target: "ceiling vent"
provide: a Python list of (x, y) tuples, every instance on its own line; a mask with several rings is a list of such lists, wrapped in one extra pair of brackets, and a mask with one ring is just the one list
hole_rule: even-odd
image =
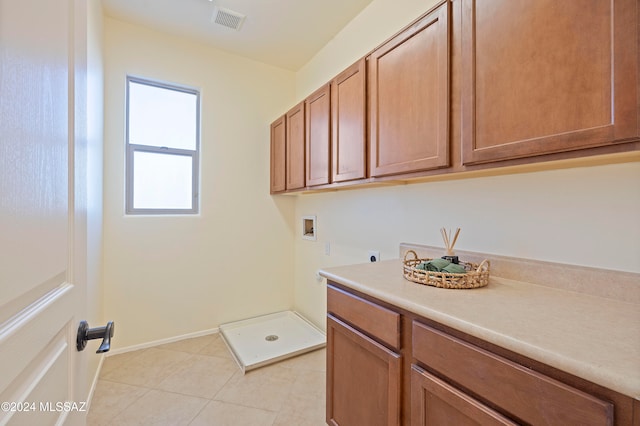
[(246, 17), (246, 15), (227, 9), (220, 7), (216, 6), (213, 11), (213, 15), (211, 19), (213, 22), (227, 27), (239, 31)]

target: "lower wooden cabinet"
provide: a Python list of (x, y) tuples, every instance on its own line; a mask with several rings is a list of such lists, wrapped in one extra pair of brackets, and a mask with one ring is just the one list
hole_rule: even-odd
[(331, 425), (350, 426), (362, 425), (373, 426), (400, 425), (401, 370), (402, 372), (401, 356), (329, 314), (327, 321), (327, 423)]
[[(456, 331), (446, 332), (446, 327), (400, 308), (330, 282), (327, 291), (327, 424), (344, 426), (407, 425), (459, 426), (474, 425), (574, 425), (587, 426), (640, 425), (640, 404), (629, 397), (559, 371)], [(461, 339), (459, 335), (478, 344)]]

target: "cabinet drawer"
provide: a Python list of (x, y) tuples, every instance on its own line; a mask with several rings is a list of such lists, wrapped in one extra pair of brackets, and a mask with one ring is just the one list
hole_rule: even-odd
[(327, 310), (331, 313), (368, 334), (372, 337), (386, 344), (395, 349), (400, 349), (400, 314), (375, 304), (359, 297), (350, 294), (336, 288), (328, 286), (327, 293)]
[(575, 424), (586, 425), (613, 425), (613, 405), (565, 384), (437, 330), (414, 321), (412, 328), (412, 355), (418, 361), (464, 388), (503, 409), (510, 416), (530, 424), (559, 425)]

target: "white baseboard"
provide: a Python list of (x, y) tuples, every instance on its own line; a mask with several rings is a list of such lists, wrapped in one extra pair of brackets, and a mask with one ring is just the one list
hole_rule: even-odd
[(152, 347), (169, 343), (171, 343), (191, 338), (194, 338), (212, 334), (215, 334), (219, 332), (219, 328), (216, 327), (208, 330), (204, 330), (168, 338), (125, 347), (112, 350), (105, 354), (108, 357), (113, 356), (129, 352)]

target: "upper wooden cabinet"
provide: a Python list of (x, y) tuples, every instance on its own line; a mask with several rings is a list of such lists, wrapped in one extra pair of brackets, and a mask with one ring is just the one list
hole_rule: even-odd
[(286, 150), (286, 117), (283, 115), (271, 124), (270, 131), (271, 136), (270, 155), (271, 162), (270, 173), (270, 191), (272, 194), (284, 191), (286, 189), (285, 178)]
[(332, 129), (332, 176), (334, 183), (367, 178), (366, 156), (366, 62), (364, 58), (345, 70), (332, 80), (331, 87), (331, 97), (332, 105), (331, 109)]
[(304, 102), (301, 102), (286, 113), (286, 190), (299, 189), (305, 187), (305, 113)]
[(434, 169), (449, 166), (449, 118), (450, 114), (449, 89), (449, 13), (450, 3), (447, 2), (377, 49), (370, 56), (368, 62), (368, 81), (370, 140), (370, 170), (373, 177)]
[(330, 99), (330, 85), (328, 84), (319, 89), (305, 100), (306, 120), (306, 186), (312, 186), (330, 183), (331, 174), (330, 145), (331, 128), (330, 115), (331, 104)]
[(462, 30), (462, 153), (464, 165), (531, 156), (610, 144), (638, 137), (638, 0), (619, 0), (586, 2), (574, 0), (494, 0), (488, 1), (462, 0), (461, 24)]
[[(456, 173), (529, 163), (635, 151), (640, 150), (640, 10), (637, 0), (511, 0), (444, 0), (430, 11), (337, 76), (287, 113), (281, 127), (272, 125), (272, 168), (286, 168), (285, 172), (272, 170), (271, 193), (346, 186), (350, 184), (409, 179), (448, 173)], [(286, 149), (282, 151), (282, 128)]]

